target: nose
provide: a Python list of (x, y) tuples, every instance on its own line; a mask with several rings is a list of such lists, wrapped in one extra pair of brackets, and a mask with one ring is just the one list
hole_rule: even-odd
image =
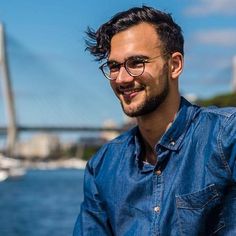
[(127, 71), (124, 66), (121, 66), (119, 72), (119, 73), (115, 81), (118, 84), (122, 84), (132, 82), (134, 79), (134, 77), (130, 75)]

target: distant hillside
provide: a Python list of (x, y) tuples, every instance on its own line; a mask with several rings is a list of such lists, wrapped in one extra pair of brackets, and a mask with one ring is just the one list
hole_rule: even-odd
[(199, 100), (196, 102), (198, 105), (205, 106), (215, 105), (219, 107), (233, 106), (236, 107), (236, 93), (231, 93), (229, 94), (225, 94), (219, 95), (209, 99), (203, 100)]

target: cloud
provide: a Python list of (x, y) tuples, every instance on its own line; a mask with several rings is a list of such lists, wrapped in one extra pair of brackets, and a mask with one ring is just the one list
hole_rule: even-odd
[(232, 29), (234, 28), (230, 29), (220, 29), (214, 30), (200, 31), (194, 34), (194, 40), (198, 42), (198, 43), (216, 45), (221, 46), (225, 46), (229, 47), (236, 46), (236, 29)]
[(236, 1), (234, 0), (200, 0), (198, 4), (188, 7), (184, 11), (186, 15), (199, 16), (203, 16), (211, 14), (231, 15), (236, 15)]

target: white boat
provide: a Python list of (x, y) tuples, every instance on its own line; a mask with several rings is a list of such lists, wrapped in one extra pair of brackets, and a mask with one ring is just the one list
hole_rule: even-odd
[(21, 164), (20, 160), (18, 160), (11, 158), (0, 155), (0, 181), (4, 181), (5, 180), (8, 178), (18, 178), (24, 175), (26, 171), (24, 167)]
[(8, 174), (7, 171), (3, 170), (0, 170), (0, 182), (1, 182), (7, 179), (8, 178)]

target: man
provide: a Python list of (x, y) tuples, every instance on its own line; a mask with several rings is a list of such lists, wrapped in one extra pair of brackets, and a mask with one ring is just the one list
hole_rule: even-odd
[(132, 236), (137, 235), (184, 235), (188, 236), (201, 235), (236, 235), (236, 163), (236, 108), (202, 108), (191, 104), (180, 95), (178, 87), (178, 79), (183, 69), (183, 46), (184, 42), (181, 29), (173, 20), (170, 15), (149, 7), (144, 6), (140, 8), (134, 8), (116, 15), (95, 32), (88, 30), (88, 50), (99, 60), (107, 60), (100, 68), (110, 83), (126, 115), (137, 118), (137, 127), (131, 129), (107, 144), (88, 162), (85, 172), (84, 193), (84, 200), (74, 231), (74, 236), (83, 235), (97, 236), (102, 235)]

